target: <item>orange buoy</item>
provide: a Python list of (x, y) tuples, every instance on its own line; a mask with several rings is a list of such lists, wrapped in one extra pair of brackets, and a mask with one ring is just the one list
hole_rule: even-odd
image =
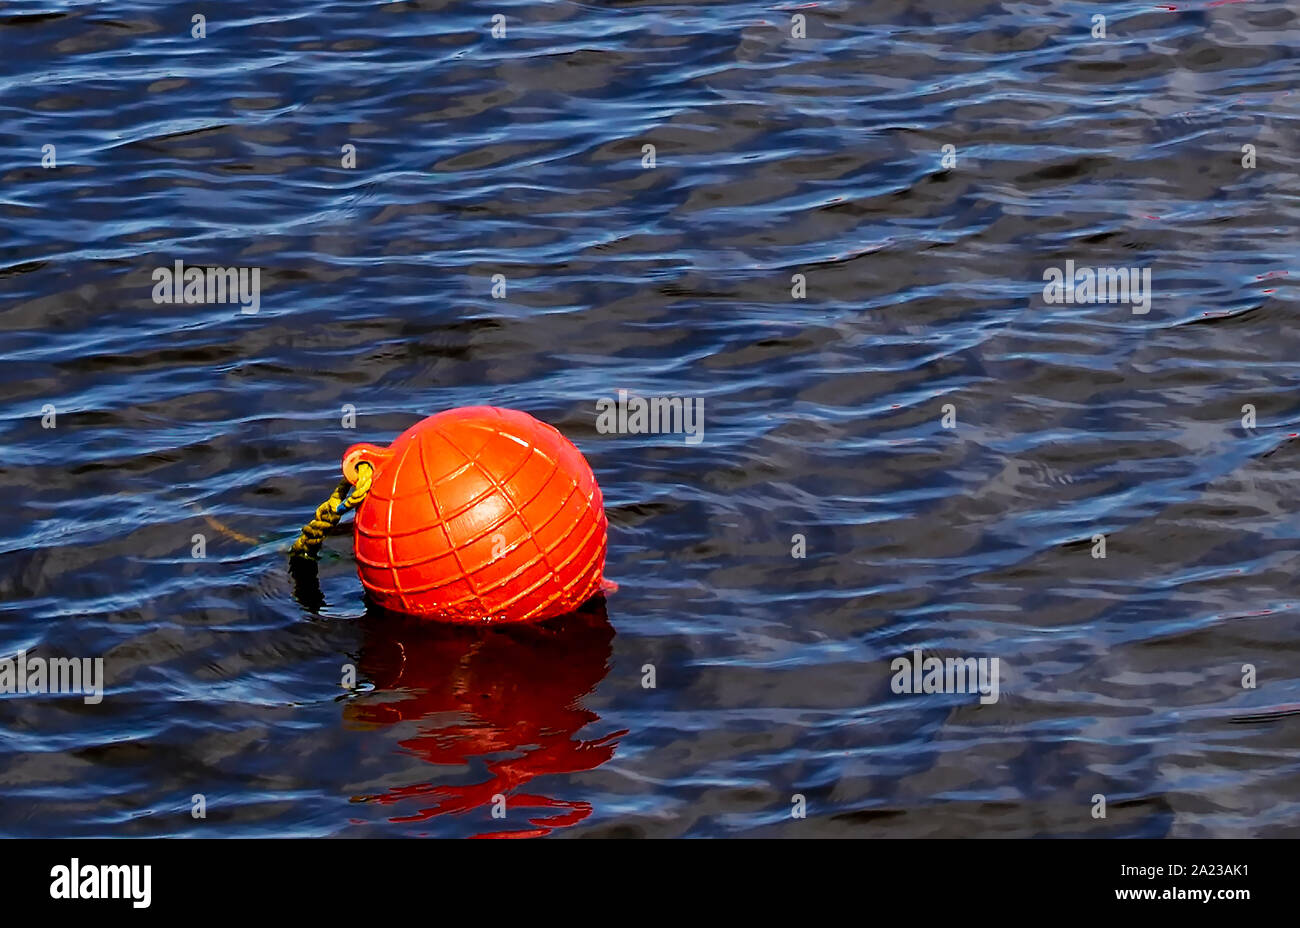
[(452, 409), (422, 420), (400, 435), (387, 449), (363, 443), (349, 448), (343, 458), (344, 477), (355, 484), (358, 464), (368, 462), (374, 470), (369, 492), (357, 512), (354, 535), (359, 576), (374, 603), (388, 610), (452, 622), (532, 622), (570, 612), (601, 590), (608, 526), (601, 493), (589, 464), (575, 446), (552, 427), (520, 411), (482, 406)]

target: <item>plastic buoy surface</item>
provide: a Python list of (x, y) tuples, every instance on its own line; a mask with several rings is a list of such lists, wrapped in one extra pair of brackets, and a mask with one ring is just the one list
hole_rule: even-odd
[(377, 605), (390, 610), (450, 622), (533, 622), (572, 611), (600, 590), (607, 544), (607, 524), (601, 493), (588, 463), (576, 447), (552, 427), (520, 411), (483, 406), (453, 409), (424, 419), (400, 435), (388, 448), (362, 444), (348, 449), (343, 462), (344, 476), (354, 480), (357, 462), (366, 461), (375, 469), (369, 494), (357, 512), (353, 533), (360, 579)]

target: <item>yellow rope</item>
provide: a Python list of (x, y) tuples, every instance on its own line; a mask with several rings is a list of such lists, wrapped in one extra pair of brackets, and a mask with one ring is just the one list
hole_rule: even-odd
[(228, 537), (243, 544), (252, 545), (256, 546), (259, 542), (255, 539), (231, 529), (223, 523), (211, 516), (203, 514), (206, 523), (216, 530), (224, 534)]
[(365, 499), (370, 489), (374, 471), (369, 463), (361, 462), (356, 465), (357, 481), (355, 485), (343, 480), (335, 489), (329, 499), (316, 508), (314, 518), (303, 527), (300, 535), (290, 550), (290, 557), (300, 557), (315, 558), (329, 529), (338, 524), (344, 513), (359, 506)]

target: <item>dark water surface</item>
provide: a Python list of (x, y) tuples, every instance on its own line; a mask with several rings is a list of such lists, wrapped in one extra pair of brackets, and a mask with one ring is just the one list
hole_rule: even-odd
[[(1300, 835), (1300, 718), (1275, 710), (1300, 702), (1300, 440), (1300, 334), (1296, 326), (1300, 204), (1300, 15), (1294, 3), (834, 2), (824, 4), (491, 2), (184, 4), (0, 2), (0, 461), (10, 516), (0, 526), (0, 653), (105, 658), (106, 696), (0, 696), (0, 833), (8, 835), (977, 835)], [(347, 531), (330, 538), (316, 583), (286, 571), (286, 546), (338, 480), (341, 451), (356, 441), (387, 442), (423, 415), (470, 403), (517, 407), (556, 425), (583, 450), (601, 481), (611, 524), (607, 573), (622, 589), (583, 614), (539, 628), (482, 632), (414, 627), (366, 613)], [(599, 434), (595, 402), (618, 391), (704, 398), (705, 436)], [(911, 652), (1000, 659), (1001, 698), (892, 692), (890, 661)], [(1150, 313), (1117, 304), (1047, 304), (1043, 270), (1070, 262), (1152, 270)], [(260, 267), (261, 307), (154, 303), (152, 272), (174, 264)], [(789, 37), (793, 11), (807, 16), (807, 39)], [(343, 665), (358, 667), (359, 690), (340, 686)], [(207, 38), (191, 37), (193, 13), (207, 13)], [(1090, 35), (1096, 12), (1107, 14), (1107, 39)]]

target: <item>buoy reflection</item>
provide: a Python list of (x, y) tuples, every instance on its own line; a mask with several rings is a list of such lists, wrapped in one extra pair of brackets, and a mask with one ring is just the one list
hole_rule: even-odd
[[(383, 725), (412, 721), (420, 723), (418, 736), (400, 742), (403, 748), (435, 765), (465, 765), (481, 760), (490, 775), (486, 781), (469, 785), (423, 784), (394, 788), (366, 800), (386, 804), (421, 802), (418, 811), (389, 819), (394, 822), (426, 821), (438, 816), (482, 810), (483, 820), (502, 827), (474, 837), (523, 837), (544, 835), (583, 820), (593, 811), (589, 801), (557, 799), (525, 788), (539, 776), (591, 771), (612, 757), (624, 730), (586, 741), (578, 733), (600, 717), (581, 703), (608, 673), (614, 631), (607, 618), (603, 597), (597, 597), (577, 612), (539, 624), (512, 624), (483, 628), (435, 624), (374, 611), (362, 620), (364, 636), (358, 671), (376, 690), (347, 702), (344, 717), (348, 725)], [(491, 810), (504, 811), (504, 818), (494, 819)]]

